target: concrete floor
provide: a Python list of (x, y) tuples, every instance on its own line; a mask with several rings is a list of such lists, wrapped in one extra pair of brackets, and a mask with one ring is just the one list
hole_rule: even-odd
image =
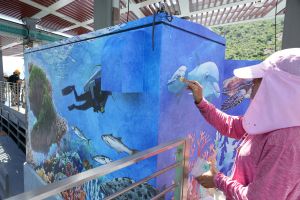
[(2, 199), (19, 194), (24, 192), (24, 185), (23, 181), (24, 177), (23, 169), (23, 165), (25, 161), (25, 155), (17, 146), (13, 140), (9, 137), (4, 134), (6, 133), (1, 132), (0, 137), (0, 199)]

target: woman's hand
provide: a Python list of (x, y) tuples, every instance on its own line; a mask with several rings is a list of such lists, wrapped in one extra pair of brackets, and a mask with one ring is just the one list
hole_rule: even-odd
[(183, 82), (187, 84), (187, 88), (192, 91), (194, 99), (196, 104), (198, 104), (202, 101), (203, 97), (203, 88), (197, 81), (189, 80), (183, 78), (182, 81)]
[(210, 170), (197, 177), (196, 178), (196, 179), (199, 183), (200, 184), (204, 187), (207, 188), (215, 188), (216, 186), (214, 182), (214, 178), (215, 176), (218, 172), (218, 171), (215, 166), (215, 165), (214, 161), (213, 163), (210, 163), (211, 167)]
[(199, 183), (200, 184), (204, 187), (207, 188), (214, 188), (216, 187), (214, 181), (214, 176), (217, 174), (214, 174), (210, 171), (204, 173), (198, 177), (196, 177), (196, 179)]

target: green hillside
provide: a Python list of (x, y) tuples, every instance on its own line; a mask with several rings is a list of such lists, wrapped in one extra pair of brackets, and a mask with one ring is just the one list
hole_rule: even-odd
[[(266, 20), (260, 21), (240, 24), (230, 25), (211, 28), (216, 32), (226, 38), (226, 59), (235, 59), (258, 60), (263, 60), (269, 55), (274, 52), (275, 46), (274, 42), (275, 36), (275, 31), (274, 20)], [(283, 25), (284, 21), (283, 18), (279, 18), (276, 23), (277, 25), (276, 30), (277, 34), (277, 50), (281, 50), (282, 40)]]

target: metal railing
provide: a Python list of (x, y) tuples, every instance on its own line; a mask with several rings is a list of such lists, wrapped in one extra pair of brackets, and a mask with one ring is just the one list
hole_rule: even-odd
[(25, 153), (26, 153), (26, 129), (24, 125), (20, 124), (20, 120), (15, 117), (13, 119), (13, 114), (10, 112), (1, 108), (0, 109), (0, 130), (3, 131), (14, 140), (18, 147)]
[(29, 199), (34, 200), (38, 200), (47, 198), (57, 194), (74, 187), (80, 186), (86, 182), (96, 178), (104, 176), (116, 171), (134, 164), (141, 161), (157, 155), (177, 147), (176, 156), (176, 162), (165, 168), (158, 171), (147, 177), (112, 195), (104, 198), (108, 200), (115, 198), (140, 185), (151, 179), (156, 177), (172, 169), (176, 168), (176, 175), (174, 183), (165, 189), (154, 197), (151, 199), (158, 199), (163, 196), (170, 191), (175, 189), (174, 194), (174, 200), (187, 200), (187, 181), (188, 176), (187, 171), (188, 166), (189, 150), (189, 139), (177, 139), (177, 140), (162, 144), (144, 151), (140, 152), (119, 160), (106, 164), (75, 175), (59, 181), (48, 185), (44, 187), (33, 190), (22, 194), (17, 195), (7, 199), (8, 200), (25, 200)]
[(0, 81), (0, 99), (1, 103), (7, 106), (25, 114), (26, 101), (25, 88), (25, 82), (23, 81), (21, 81), (17, 83), (12, 83), (5, 81)]

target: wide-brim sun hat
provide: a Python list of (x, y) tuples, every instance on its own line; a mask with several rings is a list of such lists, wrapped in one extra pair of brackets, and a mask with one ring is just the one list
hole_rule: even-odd
[(245, 114), (244, 113), (242, 124), (245, 131), (251, 135), (262, 134), (286, 128), (295, 127), (300, 126), (300, 116), (299, 118), (300, 108), (299, 104), (300, 100), (300, 48), (294, 48), (278, 51), (259, 64), (238, 69), (234, 71), (235, 76), (244, 79), (248, 79), (263, 78), (260, 85)]
[(274, 53), (267, 58), (265, 60), (258, 64), (246, 67), (239, 68), (234, 70), (234, 75), (239, 78), (246, 79), (263, 78), (266, 71), (271, 70), (284, 71), (289, 73), (292, 74), (300, 76), (300, 48), (292, 48), (288, 49), (285, 49)]

